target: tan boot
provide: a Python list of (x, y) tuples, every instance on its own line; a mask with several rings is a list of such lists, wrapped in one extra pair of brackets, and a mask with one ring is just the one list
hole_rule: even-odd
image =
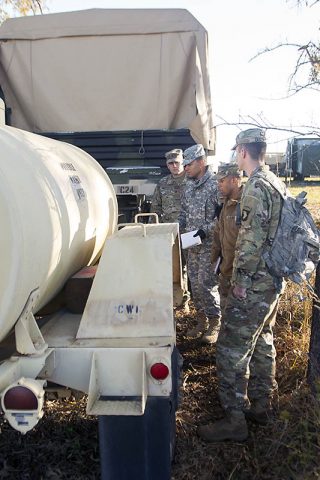
[(200, 438), (208, 442), (217, 442), (227, 440), (239, 441), (243, 441), (247, 439), (248, 435), (248, 430), (247, 425), (243, 411), (231, 411), (222, 419), (214, 423), (198, 427), (197, 432)]
[(262, 425), (267, 425), (271, 421), (274, 416), (272, 408), (271, 401), (269, 398), (262, 398), (260, 399), (252, 400), (251, 404), (250, 409), (244, 412), (247, 419), (251, 420), (255, 423)]
[(192, 338), (197, 338), (203, 334), (207, 330), (208, 326), (208, 321), (206, 315), (202, 312), (198, 312), (197, 315), (196, 324), (193, 328), (188, 330), (186, 335)]
[(220, 328), (220, 317), (218, 316), (211, 316), (206, 318), (208, 318), (208, 327), (207, 331), (203, 334), (200, 340), (201, 344), (215, 344), (217, 340)]

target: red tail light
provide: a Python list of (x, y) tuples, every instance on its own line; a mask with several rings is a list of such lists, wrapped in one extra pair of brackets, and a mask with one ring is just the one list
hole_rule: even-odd
[(10, 410), (38, 410), (38, 400), (36, 396), (29, 388), (22, 386), (14, 386), (8, 390), (5, 394), (3, 401), (3, 406), (4, 404), (5, 409)]
[(150, 373), (153, 378), (157, 380), (164, 380), (168, 377), (169, 373), (169, 368), (163, 363), (159, 362), (152, 365), (150, 369)]

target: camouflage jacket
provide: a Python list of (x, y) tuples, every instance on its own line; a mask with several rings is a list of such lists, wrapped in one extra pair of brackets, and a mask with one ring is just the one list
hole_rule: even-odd
[(218, 197), (217, 182), (213, 173), (207, 168), (205, 175), (198, 180), (188, 179), (182, 196), (181, 209), (179, 217), (180, 233), (201, 229), (205, 232), (206, 237), (203, 241), (202, 245), (192, 248), (200, 251), (211, 249), (212, 239), (212, 230), (216, 220), (216, 211), (218, 204)]
[(151, 208), (151, 212), (158, 214), (160, 223), (173, 223), (177, 222), (181, 207), (181, 200), (182, 192), (186, 183), (186, 178), (184, 174), (178, 177), (173, 177), (171, 174), (161, 179), (155, 189), (152, 200)]
[[(267, 271), (265, 263), (262, 258), (262, 254), (268, 242), (270, 235), (277, 227), (280, 217), (282, 202), (280, 194), (263, 177), (271, 174), (268, 170), (266, 166), (259, 166), (252, 174), (247, 181), (244, 187), (240, 205), (241, 205), (241, 225), (236, 244), (234, 264), (233, 265), (232, 284), (236, 284), (245, 288), (250, 288), (254, 281), (255, 287), (262, 291), (273, 283), (273, 279)], [(275, 176), (275, 182), (279, 182), (279, 187), (285, 191), (285, 185)]]
[(235, 247), (238, 235), (240, 224), (240, 200), (243, 188), (242, 186), (238, 195), (238, 199), (229, 199), (225, 200), (217, 222), (216, 223), (213, 230), (213, 239), (211, 259), (212, 263), (215, 263), (219, 257), (221, 257), (220, 270), (220, 274), (231, 280), (235, 251)]

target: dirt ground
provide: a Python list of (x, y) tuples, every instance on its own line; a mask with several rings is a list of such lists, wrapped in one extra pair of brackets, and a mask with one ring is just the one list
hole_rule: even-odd
[[(215, 348), (210, 346), (202, 346), (196, 341), (188, 339), (185, 335), (187, 328), (192, 324), (195, 314), (193, 310), (187, 318), (177, 313), (177, 344), (184, 358), (182, 393), (182, 401), (177, 414), (177, 440), (175, 457), (172, 467), (172, 480), (291, 480), (311, 480), (320, 478), (320, 421), (319, 404), (311, 410), (313, 400), (305, 381), (307, 362), (308, 327), (297, 318), (294, 331), (286, 316), (288, 309), (295, 310), (287, 305), (294, 294), (301, 295), (293, 290), (289, 296), (283, 299), (276, 330), (276, 342), (278, 353), (278, 371), (279, 395), (275, 400), (276, 418), (270, 425), (263, 427), (250, 424), (250, 435), (248, 440), (242, 443), (226, 442), (215, 445), (205, 444), (196, 435), (196, 426), (218, 418), (223, 414), (218, 401), (215, 368)], [(21, 480), (53, 480), (67, 479), (82, 480), (99, 479), (100, 475), (97, 418), (85, 415), (85, 396), (78, 400), (72, 397), (62, 400), (47, 400), (44, 417), (33, 431), (24, 436), (13, 430), (0, 418), (0, 479)]]
[[(289, 285), (281, 301), (275, 332), (275, 341), (277, 352), (277, 378), (279, 386), (278, 394), (274, 401), (275, 419), (266, 427), (249, 424), (250, 436), (244, 443), (226, 442), (215, 445), (205, 444), (196, 436), (196, 426), (217, 419), (223, 414), (218, 401), (215, 366), (215, 347), (202, 346), (196, 341), (188, 339), (185, 334), (195, 317), (194, 309), (187, 317), (177, 312), (177, 345), (184, 359), (182, 385), (182, 400), (177, 415), (177, 440), (175, 457), (172, 467), (172, 480), (320, 480), (320, 398), (311, 394), (306, 379), (312, 308), (312, 298), (307, 289), (294, 285)], [(24, 436), (15, 431), (0, 416), (0, 479), (19, 480), (84, 480), (99, 479), (100, 475), (97, 418), (85, 415), (86, 397), (76, 399), (72, 397), (62, 400), (47, 400), (44, 417), (33, 431)], [(320, 189), (318, 185), (319, 191), (314, 193), (314, 203), (311, 207), (313, 213), (319, 221)]]

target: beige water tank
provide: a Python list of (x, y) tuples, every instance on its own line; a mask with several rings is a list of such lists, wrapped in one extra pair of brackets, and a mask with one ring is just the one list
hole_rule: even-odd
[(1, 260), (0, 291), (0, 340), (6, 336), (19, 317), (32, 291), (39, 288), (39, 296), (34, 308), (34, 313), (48, 302), (58, 292), (69, 277), (85, 265), (90, 265), (99, 257), (106, 238), (113, 233), (117, 222), (117, 202), (112, 184), (102, 167), (89, 155), (77, 147), (7, 126), (0, 126), (0, 213), (1, 225), (0, 244)]

